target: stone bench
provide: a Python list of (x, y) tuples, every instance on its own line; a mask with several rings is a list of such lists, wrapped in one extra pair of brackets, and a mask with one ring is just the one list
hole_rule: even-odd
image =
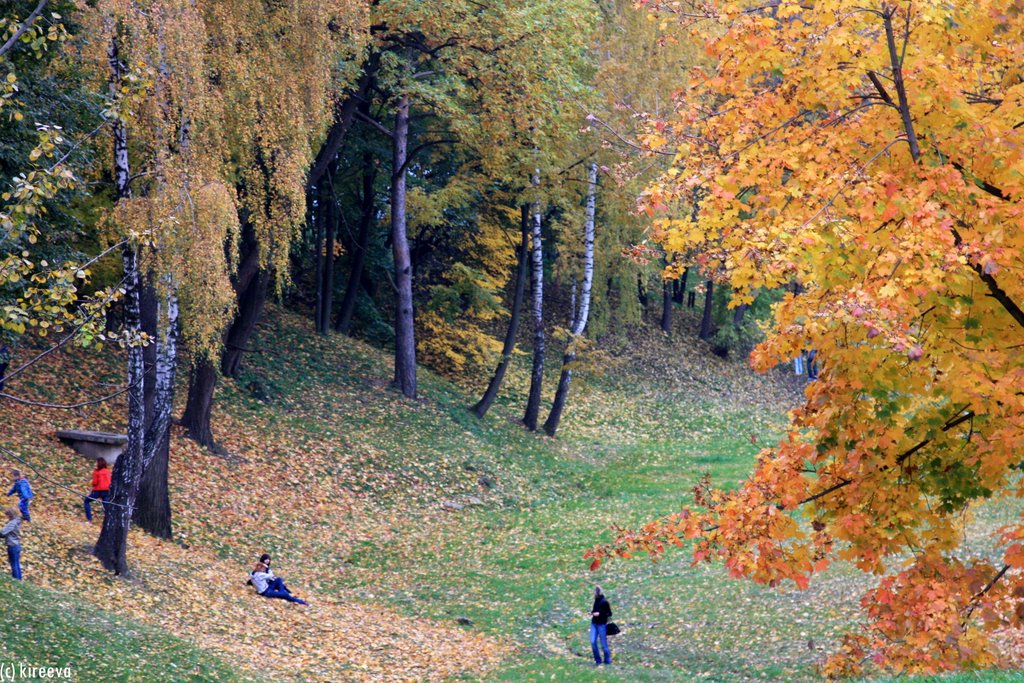
[(109, 466), (113, 465), (117, 458), (123, 451), (127, 444), (128, 438), (126, 434), (107, 433), (83, 430), (59, 430), (55, 433), (59, 440), (81, 455), (93, 461), (99, 458), (103, 458)]

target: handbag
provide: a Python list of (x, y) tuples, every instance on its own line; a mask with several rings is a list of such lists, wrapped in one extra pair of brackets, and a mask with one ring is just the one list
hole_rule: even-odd
[(619, 634), (622, 630), (614, 623), (610, 621), (607, 625), (606, 635), (613, 636)]

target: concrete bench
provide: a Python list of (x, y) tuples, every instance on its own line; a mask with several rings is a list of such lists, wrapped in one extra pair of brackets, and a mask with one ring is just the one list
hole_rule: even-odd
[(126, 434), (107, 433), (83, 430), (61, 430), (56, 433), (58, 439), (81, 455), (93, 461), (102, 457), (111, 467), (127, 445), (128, 438)]

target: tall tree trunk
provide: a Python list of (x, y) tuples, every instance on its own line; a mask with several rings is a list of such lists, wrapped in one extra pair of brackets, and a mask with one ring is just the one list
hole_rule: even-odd
[(314, 226), (314, 240), (313, 251), (315, 265), (314, 284), (315, 294), (314, 327), (318, 334), (322, 332), (320, 325), (323, 315), (323, 284), (324, 252), (322, 248), (324, 228), (326, 221), (326, 208), (323, 203), (324, 195), (322, 184), (324, 182), (323, 178), (320, 186), (318, 186), (317, 191), (309, 194), (316, 196), (316, 205), (310, 213), (312, 217)]
[(676, 302), (683, 305), (687, 287), (690, 268), (688, 265), (684, 270), (679, 281), (678, 295)]
[(189, 378), (189, 385), (186, 405), (181, 421), (186, 430), (188, 436), (208, 449), (216, 450), (217, 446), (212, 435), (211, 424), (211, 418), (213, 398), (218, 376), (217, 368), (210, 360), (203, 356), (194, 359)]
[(324, 209), (325, 223), (324, 228), (326, 232), (325, 241), (324, 267), (320, 286), (321, 316), (318, 322), (318, 332), (322, 335), (328, 335), (331, 330), (331, 316), (333, 305), (335, 246), (335, 237), (341, 215), (341, 211), (335, 200), (333, 182), (334, 173), (330, 170), (324, 180), (326, 184), (326, 190), (323, 194), (325, 204)]
[(353, 249), (350, 271), (344, 297), (335, 330), (342, 334), (349, 335), (365, 264), (370, 231), (374, 223), (376, 209), (374, 188), (376, 177), (373, 154), (368, 152), (363, 156), (363, 187), (361, 199), (361, 211), (358, 237)]
[(380, 64), (380, 52), (373, 51), (367, 58), (361, 75), (354, 90), (336, 105), (334, 121), (322, 146), (307, 176), (307, 189), (320, 183), (321, 178), (326, 174), (330, 165), (336, 158), (346, 137), (362, 107), (368, 104)]
[(646, 308), (648, 304), (648, 296), (644, 281), (644, 272), (637, 273), (637, 293), (639, 301), (642, 307)]
[(745, 314), (750, 305), (745, 303), (740, 305), (734, 309), (733, 320), (733, 326), (738, 327), (742, 324)]
[(583, 335), (588, 321), (593, 279), (597, 172), (597, 162), (591, 162), (588, 171), (588, 186), (586, 212), (584, 228), (584, 270), (579, 309), (572, 326), (569, 350), (564, 354), (562, 369), (558, 386), (551, 410), (544, 426), (544, 431), (550, 436), (555, 436), (568, 397), (573, 370), (572, 365), (577, 356), (571, 345)]
[[(167, 476), (171, 418), (175, 385), (179, 307), (177, 298), (172, 287), (168, 287), (169, 293), (165, 295), (162, 310), (158, 311), (158, 319), (163, 328), (157, 335), (157, 348), (154, 369), (154, 394), (152, 408), (146, 415), (147, 423), (139, 500), (133, 516), (136, 523), (154, 535), (166, 538), (171, 538), (171, 515)], [(153, 505), (145, 506), (143, 495), (148, 480), (150, 489), (149, 494), (153, 499)]]
[(406, 170), (410, 104), (408, 96), (404, 96), (398, 101), (393, 134), (393, 169), (391, 187), (392, 248), (394, 263), (396, 289), (395, 334), (395, 384), (407, 398), (416, 398), (416, 357), (412, 287), (412, 267), (406, 227)]
[[(538, 199), (533, 204), (531, 268), (533, 337), (533, 355), (531, 373), (531, 381), (523, 420), (525, 427), (531, 431), (536, 431), (539, 412), (544, 370), (545, 336), (543, 308), (543, 288), (544, 278), (543, 267), (542, 224), (540, 203)], [(533, 183), (535, 188), (539, 188), (539, 170), (534, 174)]]
[(705, 300), (700, 330), (699, 333), (699, 338), (706, 341), (712, 337), (714, 332), (713, 327), (712, 315), (713, 303), (713, 280), (709, 279), (706, 282), (706, 287)]
[[(157, 344), (150, 344), (145, 347), (144, 358), (147, 370), (144, 385), (144, 399), (147, 431), (146, 444), (154, 447), (153, 457), (143, 472), (136, 506), (133, 512), (132, 522), (152, 535), (163, 538), (171, 538), (171, 512), (169, 499), (168, 476), (170, 433), (169, 419), (161, 434), (154, 431), (154, 418), (159, 411), (170, 408), (157, 405)], [(157, 291), (152, 279), (155, 275), (148, 273), (144, 287), (141, 303), (141, 316), (142, 330), (155, 339), (161, 340), (160, 319), (160, 309)], [(168, 397), (173, 402), (173, 393)]]
[[(226, 376), (237, 376), (243, 353), (258, 320), (267, 295), (271, 274), (257, 265), (245, 269), (247, 259), (243, 259), (243, 266), (239, 268), (239, 273), (235, 288), (239, 298), (236, 315), (226, 334), (224, 350), (221, 357), (221, 372)], [(217, 382), (217, 368), (208, 358), (195, 358), (191, 373), (186, 407), (182, 417), (182, 423), (190, 437), (211, 450), (220, 450), (212, 436), (211, 417), (214, 394)], [(252, 261), (258, 262), (254, 250)]]
[[(145, 447), (145, 414), (144, 393), (145, 365), (143, 347), (134, 343), (128, 347), (127, 369), (128, 397), (128, 439), (125, 449), (116, 461), (112, 475), (110, 501), (94, 551), (105, 568), (119, 574), (127, 572), (126, 548), (128, 532), (141, 474)], [(124, 327), (131, 336), (138, 336), (141, 332), (141, 279), (139, 271), (137, 247), (129, 241), (122, 248), (122, 260), (124, 275)], [(114, 173), (116, 200), (121, 201), (131, 198), (127, 130), (122, 122), (115, 119), (112, 123)], [(122, 68), (116, 39), (112, 39), (107, 52), (111, 71), (110, 86), (115, 94), (121, 83)]]
[(247, 345), (258, 322), (267, 297), (271, 274), (267, 269), (260, 268), (247, 287), (240, 292), (237, 313), (228, 331), (221, 363), (221, 373), (228, 377), (237, 377), (240, 370), (243, 353), (248, 349)]
[(673, 288), (673, 281), (665, 280), (663, 283), (663, 300), (662, 313), (660, 321), (660, 326), (663, 331), (667, 333), (671, 333), (672, 324)]
[(472, 410), (479, 418), (483, 418), (496, 398), (514, 351), (525, 291), (525, 283), (527, 278), (530, 232), (530, 210), (528, 205), (522, 205), (521, 210), (521, 241), (518, 252), (516, 277), (509, 324), (504, 339), (501, 359), (482, 397)]

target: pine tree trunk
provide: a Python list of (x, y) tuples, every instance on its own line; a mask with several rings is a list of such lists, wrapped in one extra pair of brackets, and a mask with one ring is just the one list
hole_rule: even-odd
[(363, 160), (363, 185), (359, 231), (356, 244), (353, 249), (352, 260), (347, 286), (335, 330), (343, 335), (349, 335), (365, 264), (370, 232), (373, 225), (376, 211), (374, 189), (376, 175), (372, 153), (366, 153)]
[(706, 287), (705, 300), (702, 319), (699, 334), (699, 338), (706, 341), (710, 339), (714, 334), (712, 317), (713, 301), (713, 280), (710, 279), (706, 281)]
[(395, 329), (395, 384), (406, 398), (416, 398), (416, 357), (412, 287), (412, 266), (406, 227), (406, 169), (410, 102), (406, 95), (398, 101), (393, 134), (393, 168), (391, 190), (392, 249), (394, 262), (396, 294)]
[[(586, 212), (584, 228), (584, 270), (579, 309), (572, 326), (570, 345), (583, 335), (588, 321), (594, 270), (595, 217), (596, 207), (597, 163), (591, 162), (588, 171), (588, 186)], [(568, 397), (572, 375), (572, 364), (576, 358), (575, 351), (569, 350), (563, 357), (563, 363), (558, 386), (551, 410), (544, 426), (544, 431), (550, 436), (555, 436)]]
[(478, 418), (483, 418), (496, 398), (514, 351), (525, 291), (525, 283), (527, 278), (530, 232), (530, 211), (528, 205), (522, 205), (521, 210), (521, 242), (518, 250), (517, 267), (513, 300), (509, 323), (504, 340), (501, 359), (493, 375), (483, 396), (472, 409)]
[[(543, 284), (544, 280), (543, 267), (542, 227), (540, 203), (536, 200), (533, 204), (531, 270), (533, 336), (533, 355), (531, 373), (531, 380), (523, 422), (527, 429), (534, 432), (537, 428), (544, 371), (545, 335), (543, 309)], [(539, 170), (534, 174), (533, 183), (535, 187), (539, 186)]]

